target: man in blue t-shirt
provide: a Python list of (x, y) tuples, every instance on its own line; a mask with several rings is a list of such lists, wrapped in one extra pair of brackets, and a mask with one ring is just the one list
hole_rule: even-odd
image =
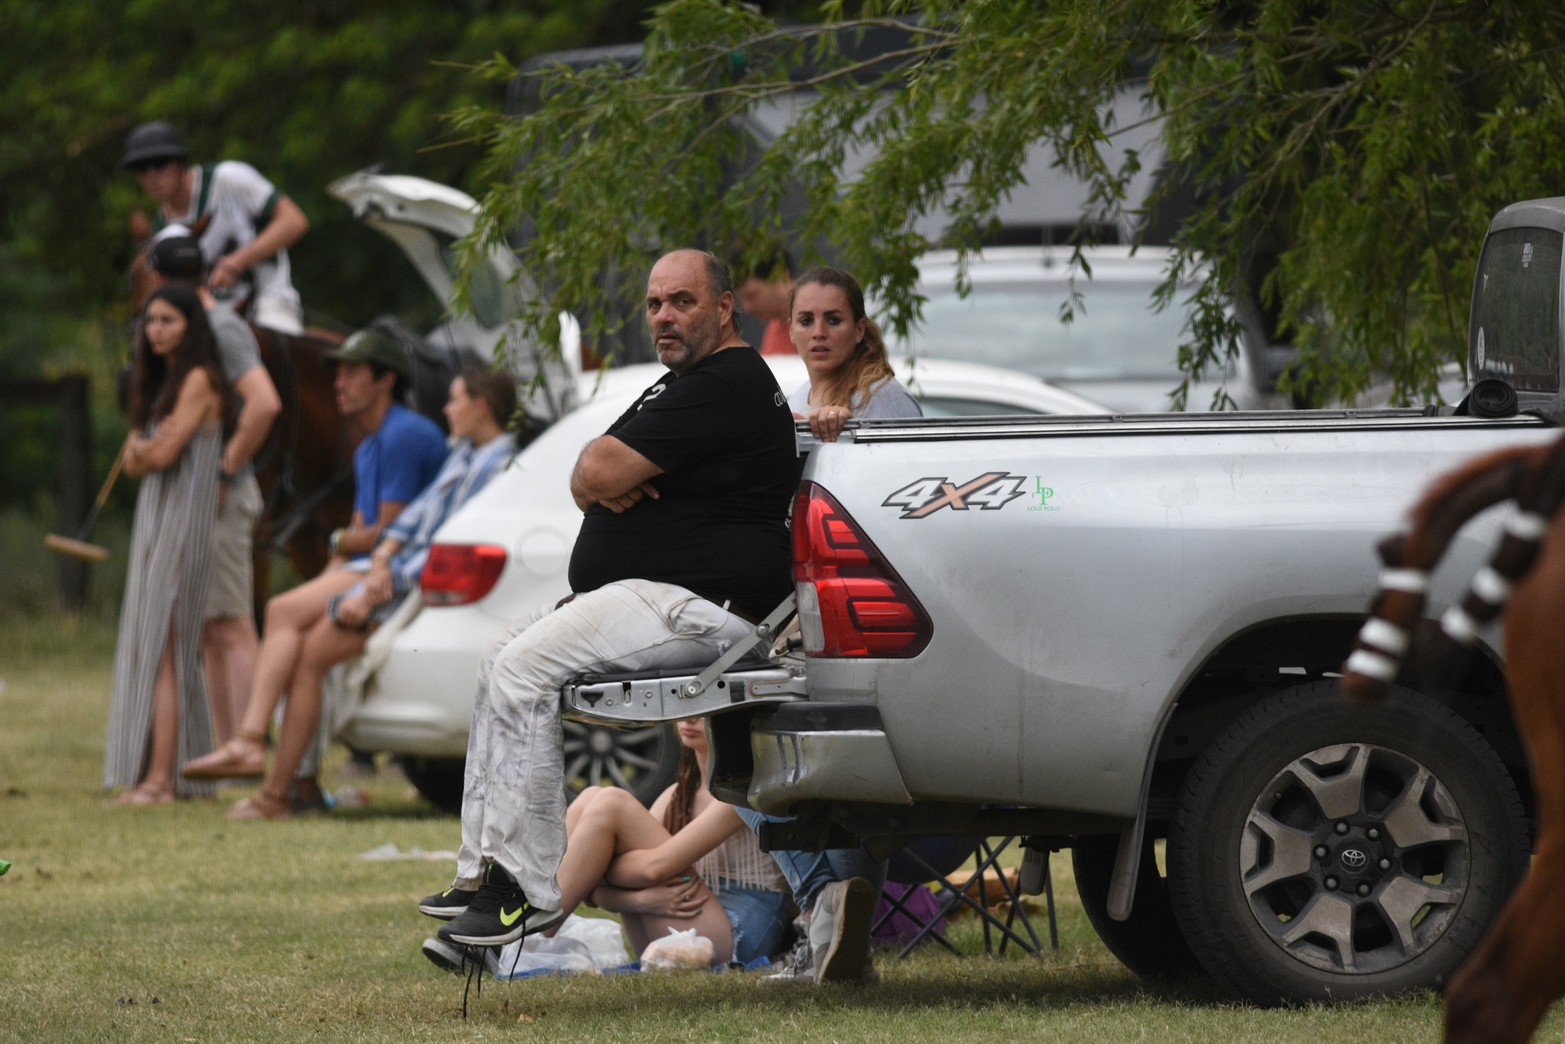
[(344, 559), (367, 555), (396, 516), (436, 475), (448, 452), (443, 433), (432, 421), (400, 405), (408, 377), (406, 352), (390, 338), (368, 329), (359, 331), (325, 357), (337, 367), (334, 385), (338, 409), (343, 418), (365, 434), (354, 455), (355, 495), (351, 525), (331, 534), (332, 555)]

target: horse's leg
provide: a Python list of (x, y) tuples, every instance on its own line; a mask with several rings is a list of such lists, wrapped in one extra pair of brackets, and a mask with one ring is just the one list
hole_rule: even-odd
[(1536, 854), (1526, 878), (1477, 952), (1454, 977), (1446, 994), (1447, 1041), (1526, 1041), (1553, 1001), (1565, 993), (1565, 677), (1553, 652), (1559, 640), (1560, 621), (1565, 618), (1565, 524), (1559, 516), (1551, 523), (1548, 541), (1529, 575), (1515, 588), (1507, 615), (1505, 644), (1513, 713), (1532, 767), (1538, 819)]
[(1554, 1000), (1565, 991), (1565, 962), (1562, 958), (1560, 932), (1565, 929), (1565, 850), (1557, 846), (1536, 856), (1528, 874), (1481, 945), (1455, 975), (1444, 993), (1446, 1044), (1519, 1044), (1528, 1040)]

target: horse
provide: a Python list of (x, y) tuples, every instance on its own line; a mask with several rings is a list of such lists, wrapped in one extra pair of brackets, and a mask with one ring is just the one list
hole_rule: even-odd
[[(1343, 671), (1342, 687), (1354, 700), (1382, 700), (1404, 668), (1434, 659), (1436, 670), (1454, 666), (1458, 650), (1472, 644), (1480, 627), (1506, 613), (1504, 649), (1512, 710), (1531, 768), (1537, 820), (1533, 862), (1493, 926), (1445, 989), (1445, 1039), (1450, 1042), (1526, 1042), (1553, 1002), (1565, 992), (1565, 804), (1565, 679), (1554, 656), (1565, 611), (1565, 439), (1550, 444), (1498, 451), (1472, 460), (1434, 482), (1411, 511), (1408, 531), (1383, 540), (1378, 549), (1385, 569), (1369, 615)], [(1427, 578), (1460, 528), (1480, 511), (1509, 500), (1520, 509), (1505, 521), (1503, 537), (1487, 565), (1475, 575), (1464, 597), (1445, 614), (1435, 642), (1414, 642), (1423, 615)]]
[[(335, 332), (312, 328), (301, 334), (285, 333), (250, 322), (265, 366), (279, 394), (282, 408), (253, 464), (264, 502), (253, 545), (254, 596), (259, 620), (270, 588), (271, 553), (284, 550), (295, 572), (304, 579), (317, 575), (329, 561), (329, 533), (351, 521), (353, 489), (352, 455), (362, 435), (342, 420), (335, 402), (334, 372), (324, 355), (344, 339)], [(150, 239), (150, 225), (140, 212), (132, 220), (132, 234), (140, 242), (127, 273), (133, 311), (138, 313), (157, 283), (145, 260)]]

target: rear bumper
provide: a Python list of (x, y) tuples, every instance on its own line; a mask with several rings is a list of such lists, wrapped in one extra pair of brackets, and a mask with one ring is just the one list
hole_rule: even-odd
[(900, 805), (912, 805), (912, 798), (903, 781), (877, 709), (871, 705), (804, 702), (780, 706), (753, 718), (750, 735), (753, 768), (747, 795), (751, 807), (773, 815), (787, 814), (796, 803), (809, 800)]

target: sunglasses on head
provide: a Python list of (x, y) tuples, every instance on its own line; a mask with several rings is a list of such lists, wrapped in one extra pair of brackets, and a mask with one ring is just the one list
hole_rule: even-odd
[(175, 157), (160, 157), (136, 161), (128, 166), (131, 171), (138, 174), (153, 170), (159, 170), (175, 162)]

